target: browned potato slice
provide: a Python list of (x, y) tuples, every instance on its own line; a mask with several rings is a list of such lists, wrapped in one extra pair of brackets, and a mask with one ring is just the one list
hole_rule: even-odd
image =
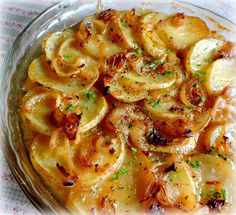
[(215, 95), (219, 95), (223, 90), (226, 86), (235, 87), (236, 85), (236, 59), (234, 58), (222, 58), (213, 62), (207, 71), (207, 77), (206, 85), (209, 92), (210, 93)]
[(185, 15), (181, 13), (177, 13), (177, 14), (171, 16), (166, 19), (161, 23), (159, 24), (158, 31), (160, 37), (168, 46), (169, 47), (176, 50), (181, 50), (185, 49), (189, 47), (209, 34), (209, 30), (207, 26), (204, 21), (199, 18)]
[(71, 96), (79, 95), (84, 92), (88, 90), (94, 84), (98, 78), (99, 74), (97, 67), (91, 68), (91, 69), (87, 74), (85, 70), (85, 72), (81, 73), (79, 77), (73, 78), (66, 78), (58, 76), (57, 74), (52, 71), (50, 67), (47, 63), (44, 55), (42, 55), (37, 58), (33, 60), (29, 67), (28, 74), (30, 78), (33, 82), (37, 82), (41, 84), (46, 87), (48, 87), (54, 89)]
[(108, 56), (111, 56), (121, 51), (120, 47), (115, 44), (111, 41), (108, 38), (106, 34), (106, 26), (102, 21), (98, 20), (97, 20), (95, 16), (92, 16), (87, 18), (82, 21), (77, 32), (77, 34), (78, 42), (82, 50), (86, 53), (97, 58)]

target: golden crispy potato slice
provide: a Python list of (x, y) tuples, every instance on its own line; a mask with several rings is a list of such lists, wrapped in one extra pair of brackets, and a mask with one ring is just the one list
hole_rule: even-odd
[(65, 31), (59, 32), (61, 31), (51, 33), (46, 36), (42, 44), (42, 49), (45, 53), (47, 60), (53, 61), (52, 60), (58, 53), (60, 46), (63, 42), (65, 40), (72, 37), (74, 33), (74, 31), (70, 29), (66, 29)]
[(235, 87), (236, 85), (236, 59), (234, 58), (222, 58), (213, 62), (209, 68), (207, 70), (206, 79), (207, 77), (206, 85), (209, 92), (210, 93), (215, 95), (219, 95), (223, 90), (226, 86)]
[(213, 38), (207, 38), (199, 41), (192, 46), (188, 52), (185, 65), (186, 65), (186, 67), (187, 71), (194, 75), (195, 71), (201, 70), (205, 68), (211, 64), (213, 60), (215, 60), (219, 55), (218, 51), (222, 48), (226, 41), (222, 40)]
[[(194, 210), (192, 209), (197, 208), (197, 197), (196, 186), (190, 172), (188, 165), (184, 161), (172, 164), (170, 164), (175, 166), (172, 171), (167, 172), (164, 176), (164, 183), (165, 181), (163, 188), (165, 190), (165, 194), (169, 200), (170, 204), (171, 205), (184, 210), (187, 211)], [(157, 195), (157, 198), (163, 198), (163, 196)]]
[(101, 182), (109, 178), (121, 165), (125, 156), (125, 140), (122, 134), (118, 134), (117, 136), (100, 136), (94, 133), (87, 134), (81, 135), (74, 161), (76, 168), (76, 172), (78, 176), (80, 183), (85, 186), (90, 186)]
[(61, 100), (61, 96), (57, 93), (51, 90), (46, 89), (41, 87), (36, 87), (27, 92), (27, 94), (23, 97), (21, 106), (20, 108), (22, 117), (26, 120), (25, 121), (33, 130), (46, 135), (51, 135), (54, 130), (55, 130), (55, 126), (50, 122), (50, 117), (54, 109), (55, 110), (60, 104)]
[(111, 56), (121, 51), (120, 47), (118, 46), (108, 39), (108, 37), (106, 34), (106, 26), (102, 21), (98, 20), (97, 20), (95, 16), (90, 16), (82, 21), (80, 25), (76, 34), (78, 41), (79, 44), (82, 50), (86, 53), (97, 58), (99, 58), (107, 56)]
[(74, 96), (77, 95), (77, 96), (91, 88), (91, 86), (95, 83), (98, 78), (99, 74), (97, 67), (93, 67), (90, 71), (81, 72), (79, 76), (80, 77), (72, 78), (68, 78), (60, 77), (55, 73), (51, 70), (50, 66), (47, 63), (44, 55), (42, 55), (37, 58), (33, 60), (29, 67), (28, 74), (30, 78), (33, 82), (37, 82), (43, 85), (43, 86), (51, 88), (62, 92), (65, 93), (70, 96)]
[(204, 21), (199, 18), (185, 15), (181, 13), (177, 13), (177, 14), (171, 16), (159, 23), (158, 28), (158, 33), (160, 37), (167, 45), (169, 47), (176, 50), (181, 50), (185, 49), (189, 47), (209, 34), (209, 30), (207, 26)]
[(153, 56), (161, 56), (164, 54), (165, 54), (166, 49), (166, 45), (165, 44), (160, 38), (156, 30), (156, 26), (161, 19), (162, 21), (165, 17), (166, 19), (166, 15), (161, 13), (150, 13), (143, 15), (140, 21), (139, 31), (140, 39), (141, 42), (143, 47), (146, 52)]
[(103, 97), (99, 91), (94, 88), (91, 88), (90, 90), (79, 96), (79, 106), (81, 107), (82, 113), (80, 124), (78, 130), (78, 132), (85, 132), (92, 128), (102, 121), (102, 120), (105, 116), (108, 110), (108, 105), (106, 101), (105, 97)]
[(205, 205), (205, 204), (209, 203), (208, 201), (220, 200), (225, 201), (226, 204), (232, 204), (235, 200), (235, 186), (236, 176), (235, 172), (230, 164), (226, 161), (219, 157), (214, 155), (204, 154), (200, 154), (198, 155), (194, 155), (189, 157), (187, 161), (194, 173), (194, 180), (197, 185), (197, 190), (200, 200), (201, 204)]

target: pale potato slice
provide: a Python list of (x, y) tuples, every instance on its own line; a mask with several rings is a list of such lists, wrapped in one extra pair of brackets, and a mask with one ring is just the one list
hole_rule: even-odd
[(222, 58), (213, 62), (209, 68), (207, 70), (207, 80), (206, 85), (209, 92), (210, 93), (215, 95), (219, 95), (223, 90), (226, 86), (235, 87), (236, 85), (236, 59), (234, 58)]
[(161, 56), (164, 54), (165, 54), (166, 47), (165, 43), (161, 40), (155, 28), (156, 25), (158, 25), (158, 22), (163, 19), (166, 18), (166, 15), (161, 13), (147, 13), (149, 14), (145, 14), (141, 19), (139, 29), (140, 40), (145, 51), (153, 56)]
[(213, 125), (209, 127), (205, 130), (202, 138), (204, 144), (204, 148), (206, 151), (210, 151), (211, 149), (215, 149), (217, 152), (225, 155), (229, 155), (235, 153), (236, 151), (236, 123), (227, 123), (229, 124), (219, 125)]
[(55, 73), (51, 70), (50, 66), (47, 63), (44, 55), (42, 55), (37, 58), (33, 60), (29, 67), (28, 74), (30, 78), (33, 82), (37, 82), (43, 85), (43, 86), (51, 88), (62, 92), (65, 93), (70, 96), (74, 96), (77, 95), (77, 96), (91, 88), (91, 86), (95, 83), (98, 78), (99, 74), (98, 69), (94, 66), (87, 74), (86, 71), (79, 76), (80, 77), (72, 78), (68, 78), (60, 77)]
[(59, 49), (58, 55), (65, 61), (69, 63), (73, 64), (77, 63), (78, 58), (85, 57), (85, 56), (81, 50), (79, 49), (81, 49), (78, 44), (78, 43), (75, 38), (70, 38), (66, 40), (61, 44), (61, 45)]
[[(32, 163), (34, 168), (39, 175), (43, 180), (45, 184), (49, 187), (51, 191), (56, 191), (54, 194), (59, 200), (64, 201), (66, 200), (70, 192), (71, 188), (63, 185), (64, 177), (57, 167), (57, 163), (68, 169), (66, 165), (70, 157), (70, 151), (68, 151), (68, 142), (61, 139), (57, 139), (57, 144), (56, 148), (51, 148), (49, 144), (50, 140), (50, 137), (42, 135), (37, 135), (33, 141), (29, 150), (30, 159)], [(66, 169), (68, 172), (70, 170)]]
[[(168, 198), (170, 202), (170, 204), (178, 208), (188, 211), (192, 210), (197, 207), (197, 197), (196, 186), (190, 172), (188, 165), (183, 161), (181, 162), (175, 163), (175, 171), (171, 171), (167, 172), (164, 176), (164, 182), (165, 182), (164, 186), (165, 194)], [(160, 197), (161, 199), (161, 196), (157, 196), (157, 198)]]
[(223, 40), (212, 38), (206, 38), (208, 39), (203, 39), (199, 41), (192, 46), (188, 52), (186, 59), (186, 63), (185, 63), (187, 71), (194, 75), (195, 72), (203, 69), (210, 65), (214, 59), (215, 59), (220, 55), (216, 52), (221, 49), (225, 43), (225, 41)]
[(131, 86), (125, 86), (121, 85), (118, 81), (113, 81), (105, 86), (109, 86), (109, 94), (110, 94), (117, 99), (124, 102), (129, 102), (127, 103), (138, 101), (144, 99), (148, 96), (148, 91), (135, 88), (133, 88), (131, 84)]
[(159, 74), (159, 73), (154, 77), (148, 74), (144, 75), (140, 74), (136, 72), (123, 72), (121, 75), (121, 81), (120, 81), (123, 85), (137, 87), (137, 89), (150, 90), (161, 89), (169, 87), (173, 84), (175, 83), (176, 79), (177, 78), (175, 73), (167, 74)]
[(108, 37), (106, 34), (106, 26), (102, 21), (98, 20), (97, 20), (95, 16), (90, 16), (82, 21), (80, 25), (76, 35), (81, 48), (84, 52), (94, 57), (99, 58), (104, 57), (111, 56), (121, 51), (121, 48), (108, 39)]
[[(195, 155), (189, 157), (187, 161), (190, 166), (195, 173), (194, 179), (197, 184), (197, 191), (199, 195), (200, 201), (204, 204), (206, 204), (208, 200), (220, 199), (224, 199), (227, 204), (232, 204), (235, 200), (235, 188), (236, 176), (235, 172), (232, 167), (228, 162), (217, 156), (206, 154), (201, 154)], [(217, 196), (214, 196), (215, 190), (219, 192)]]
[[(81, 135), (79, 145), (78, 143), (78, 148), (75, 155), (74, 162), (76, 166), (76, 172), (78, 176), (80, 183), (85, 186), (90, 186), (95, 184), (100, 183), (109, 178), (121, 165), (124, 159), (125, 155), (125, 140), (122, 134), (118, 134), (117, 136), (98, 136), (98, 134), (93, 133), (91, 134), (87, 134)], [(112, 149), (113, 153), (109, 153)]]
[(199, 18), (185, 15), (180, 13), (171, 16), (166, 19), (161, 23), (159, 24), (158, 28), (158, 32), (160, 37), (167, 45), (169, 47), (176, 50), (181, 50), (185, 49), (189, 47), (209, 34), (209, 30), (207, 26), (204, 21)]
[[(153, 100), (154, 99), (149, 99), (145, 100), (144, 105), (144, 106), (147, 110), (149, 113), (151, 118), (155, 121), (163, 121), (167, 120), (178, 119), (182, 116), (185, 115), (191, 111), (192, 110), (185, 106), (184, 106), (176, 101), (171, 97), (160, 97), (159, 99)], [(171, 109), (173, 108), (177, 110), (176, 111), (172, 111)]]
[(82, 110), (82, 114), (79, 127), (77, 132), (85, 132), (92, 128), (102, 121), (102, 120), (105, 116), (108, 110), (108, 105), (105, 98), (99, 92), (99, 91), (94, 88), (92, 88), (87, 92), (86, 92), (79, 97), (79, 104)]
[(61, 96), (57, 93), (53, 91), (39, 87), (37, 89), (37, 87), (32, 89), (23, 97), (21, 106), (20, 108), (22, 116), (25, 120), (25, 121), (33, 130), (46, 135), (51, 135), (55, 128), (50, 121), (50, 117), (54, 109), (55, 110), (60, 104), (61, 100)]
[(60, 31), (51, 33), (46, 36), (42, 44), (42, 49), (45, 53), (47, 59), (51, 61), (52, 61), (53, 58), (58, 54), (59, 48), (63, 41), (67, 39), (72, 37), (74, 33), (73, 30), (69, 29), (66, 30), (61, 32)]

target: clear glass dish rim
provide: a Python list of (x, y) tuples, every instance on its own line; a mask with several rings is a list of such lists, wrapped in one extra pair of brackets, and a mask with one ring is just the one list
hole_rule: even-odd
[[(0, 94), (0, 101), (4, 102), (0, 107), (1, 114), (0, 117), (0, 141), (2, 142), (1, 149), (8, 164), (16, 180), (20, 186), (22, 190), (28, 198), (40, 213), (44, 214), (48, 214), (48, 212), (57, 213), (57, 210), (50, 205), (50, 206), (44, 201), (43, 196), (38, 196), (40, 195), (35, 196), (36, 193), (32, 193), (28, 188), (29, 184), (25, 183), (25, 177), (20, 176), (27, 174), (18, 166), (16, 161), (15, 166), (10, 165), (10, 159), (13, 159), (18, 156), (10, 144), (10, 140), (11, 140), (9, 132), (4, 131), (6, 125), (8, 126), (7, 116), (8, 110), (4, 110), (3, 106), (4, 107), (8, 107), (7, 102), (9, 90), (9, 86), (7, 92), (6, 90), (6, 95)], [(65, 0), (55, 4), (45, 9), (41, 12), (27, 24), (25, 28), (20, 32), (11, 46), (8, 51), (1, 66), (2, 73), (3, 74), (10, 70), (8, 67), (9, 65), (12, 67), (11, 61), (15, 52), (15, 49), (20, 42), (25, 32), (38, 20), (39, 20), (48, 13), (59, 7), (68, 7), (73, 2), (80, 1), (78, 0)], [(208, 13), (218, 17), (236, 27), (236, 23), (210, 10), (192, 3), (179, 0), (172, 0), (175, 2), (189, 6), (195, 7), (203, 10)], [(58, 207), (62, 209), (59, 202)], [(3, 83), (3, 78), (0, 82)], [(30, 187), (33, 189), (35, 187)], [(1, 74), (0, 77), (2, 78)], [(66, 211), (63, 212), (67, 213)]]

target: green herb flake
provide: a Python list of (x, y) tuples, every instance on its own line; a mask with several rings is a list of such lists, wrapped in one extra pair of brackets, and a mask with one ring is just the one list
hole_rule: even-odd
[(168, 54), (172, 51), (168, 49), (167, 49), (163, 52), (166, 54)]
[(195, 66), (200, 67), (202, 66), (202, 64), (198, 64)]
[(200, 103), (205, 103), (206, 99), (206, 97), (204, 96), (200, 98)]
[(202, 83), (206, 82), (207, 78), (206, 79), (206, 74), (207, 74), (205, 70), (201, 71), (197, 71), (194, 73), (194, 77), (197, 78), (201, 78), (202, 79)]
[(206, 58), (204, 61), (208, 63), (210, 63), (212, 60), (212, 58), (208, 57), (210, 58)]
[(129, 63), (126, 63), (125, 66), (127, 68), (129, 68), (130, 64), (129, 66)]
[(197, 83), (196, 83), (195, 87), (198, 89), (201, 85), (203, 83), (199, 82)]
[(70, 56), (65, 54), (63, 56), (64, 60), (69, 60), (70, 58)]
[(121, 175), (122, 176), (128, 174), (128, 169), (121, 169), (115, 173), (115, 176), (110, 179), (110, 181), (114, 181), (119, 179)]
[(153, 107), (154, 107), (158, 106), (161, 102), (161, 100), (159, 99), (157, 100), (150, 105)]
[(132, 147), (132, 149), (131, 147), (132, 153), (137, 153), (137, 148)]
[(74, 104), (71, 104), (67, 105), (65, 109), (67, 110), (65, 111), (73, 111), (75, 108), (76, 107), (72, 105)]
[(142, 49), (138, 47), (138, 48), (135, 49), (135, 52), (139, 55), (143, 54), (142, 53)]
[(196, 169), (200, 167), (201, 163), (199, 160), (194, 160), (196, 161), (191, 162), (188, 160), (187, 162), (191, 167)]
[(228, 199), (227, 198), (227, 192), (225, 188), (222, 188), (221, 191), (221, 195), (224, 200)]
[(170, 70), (166, 70), (165, 69), (164, 74), (173, 74), (175, 72)]
[(94, 100), (96, 97), (96, 92), (92, 91), (88, 91), (90, 92), (85, 93), (85, 96), (89, 99)]
[(215, 47), (212, 51), (213, 54), (216, 55), (216, 49)]

